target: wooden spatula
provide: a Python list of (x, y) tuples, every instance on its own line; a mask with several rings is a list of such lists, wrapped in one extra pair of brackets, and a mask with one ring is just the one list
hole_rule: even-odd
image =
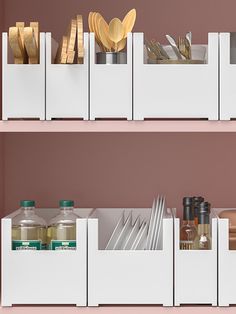
[(63, 37), (60, 44), (58, 49), (57, 52), (55, 60), (55, 63), (60, 64), (65, 64), (67, 61), (67, 36), (63, 36)]
[(29, 64), (38, 64), (38, 50), (36, 42), (36, 37), (35, 39), (34, 31), (32, 27), (25, 27), (24, 30), (24, 42), (28, 57), (29, 57)]
[[(72, 52), (76, 51), (75, 50), (76, 35), (77, 27), (77, 23), (76, 19), (72, 19), (70, 22), (69, 29), (68, 27), (67, 42), (67, 54), (68, 56), (69, 52), (72, 57)], [(71, 62), (71, 57), (70, 60)]]
[(22, 45), (22, 40), (21, 40), (18, 27), (10, 27), (9, 30), (9, 44), (13, 52), (14, 59), (14, 63), (17, 64), (23, 64), (24, 62), (24, 48)]
[(81, 64), (83, 63), (84, 53), (84, 49), (83, 32), (83, 20), (82, 15), (77, 15), (77, 63)]
[(19, 31), (20, 41), (21, 39), (21, 44), (23, 48), (23, 63), (28, 63), (28, 60), (26, 51), (24, 43), (24, 31), (25, 23), (23, 22), (16, 22), (16, 27), (18, 27)]
[(128, 33), (131, 32), (134, 26), (136, 19), (136, 9), (133, 9), (129, 11), (124, 18), (122, 22), (122, 23), (124, 27), (124, 33), (125, 33), (124, 37), (126, 38)]
[(120, 42), (117, 43), (117, 50), (118, 52), (124, 49), (126, 45), (127, 40), (125, 39), (127, 38), (123, 38)]

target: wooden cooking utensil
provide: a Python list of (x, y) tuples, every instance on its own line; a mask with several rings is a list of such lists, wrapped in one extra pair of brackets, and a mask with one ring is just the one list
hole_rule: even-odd
[(38, 50), (35, 37), (34, 31), (32, 27), (25, 27), (24, 30), (24, 42), (28, 57), (29, 57), (29, 64), (38, 64)]
[(90, 12), (88, 18), (88, 22), (89, 30), (90, 32), (94, 32), (93, 24), (92, 20), (92, 16), (94, 12)]
[(82, 15), (77, 15), (77, 63), (83, 64), (84, 53), (84, 49), (83, 34), (83, 20)]
[(22, 42), (20, 36), (18, 27), (10, 27), (9, 30), (9, 44), (13, 52), (14, 59), (14, 63), (17, 64), (23, 64), (24, 62), (24, 47), (22, 46)]
[(56, 57), (55, 59), (55, 63), (60, 64), (65, 64), (67, 60), (67, 36), (63, 36), (62, 40), (57, 51)]
[(16, 27), (18, 27), (19, 31), (20, 38), (22, 47), (23, 47), (23, 63), (28, 63), (26, 49), (25, 50), (24, 39), (24, 29), (25, 23), (23, 22), (16, 22)]
[[(76, 34), (77, 28), (77, 23), (76, 19), (72, 19), (70, 22), (67, 35), (67, 54), (69, 54), (70, 53), (71, 58), (73, 54), (71, 54), (71, 53), (75, 51)], [(70, 60), (71, 62), (71, 59)]]
[(110, 40), (109, 35), (109, 28), (104, 19), (100, 17), (98, 23), (99, 36), (102, 44), (108, 51), (111, 51), (113, 46), (113, 42)]
[(101, 50), (102, 51), (106, 51), (106, 47), (102, 44), (99, 31), (99, 22), (102, 18), (102, 17), (99, 13), (95, 12), (94, 11), (93, 18), (93, 24), (95, 36), (95, 38)]
[(122, 22), (122, 23), (124, 27), (124, 33), (125, 33), (124, 37), (126, 38), (128, 33), (131, 32), (134, 26), (136, 19), (136, 9), (133, 9), (129, 11), (124, 18)]
[(118, 52), (124, 49), (126, 45), (127, 40), (125, 39), (127, 38), (123, 38), (120, 42), (117, 43), (117, 50)]
[(114, 46), (116, 52), (117, 50), (117, 43), (121, 41), (124, 37), (124, 27), (121, 21), (117, 18), (114, 18), (110, 21), (109, 26), (109, 35), (110, 39), (114, 42)]
[(69, 51), (67, 54), (67, 63), (69, 64), (73, 64), (74, 63), (75, 51)]

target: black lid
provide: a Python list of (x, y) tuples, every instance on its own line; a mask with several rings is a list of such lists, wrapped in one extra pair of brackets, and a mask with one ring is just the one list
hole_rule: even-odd
[(203, 202), (204, 202), (204, 198), (200, 196), (196, 196), (198, 197), (195, 196), (193, 198), (192, 196), (193, 203), (194, 205), (198, 205)]
[(183, 205), (186, 206), (191, 206), (193, 203), (192, 197), (184, 197), (183, 200)]
[(198, 209), (199, 213), (209, 212), (208, 213), (210, 212), (211, 204), (208, 202), (201, 202), (199, 206), (199, 211)]

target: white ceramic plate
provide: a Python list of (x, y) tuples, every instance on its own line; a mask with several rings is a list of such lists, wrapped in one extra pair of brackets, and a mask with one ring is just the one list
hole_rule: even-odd
[(156, 207), (157, 199), (154, 199), (152, 209), (150, 218), (149, 223), (148, 234), (147, 238), (147, 242), (146, 249), (149, 250), (151, 249), (152, 234), (153, 232), (154, 222), (156, 210)]
[(135, 240), (139, 230), (140, 226), (140, 216), (138, 216), (132, 228), (132, 230), (129, 236), (124, 244), (123, 249), (126, 250), (130, 250)]
[(114, 250), (118, 250), (122, 249), (123, 244), (124, 244), (129, 236), (132, 230), (132, 212), (130, 212), (121, 231), (119, 236), (113, 248)]
[(124, 215), (125, 211), (124, 210), (113, 232), (109, 240), (105, 249), (106, 250), (111, 250), (113, 249), (116, 242), (119, 236), (121, 231), (122, 231), (124, 224)]

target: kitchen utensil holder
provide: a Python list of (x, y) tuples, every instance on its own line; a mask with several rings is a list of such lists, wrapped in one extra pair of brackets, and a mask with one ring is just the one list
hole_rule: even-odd
[(98, 48), (95, 42), (94, 33), (90, 33), (90, 120), (101, 119), (123, 119), (132, 120), (132, 33), (129, 33), (127, 39), (127, 64), (96, 64), (96, 53)]
[[(2, 298), (1, 300), (2, 306), (11, 306), (14, 304), (74, 304), (78, 306), (87, 306), (87, 217), (91, 210), (89, 209), (75, 209), (75, 212), (83, 218), (76, 221), (76, 234), (77, 246), (76, 250), (70, 251), (52, 251), (48, 250), (36, 251), (15, 251), (11, 249), (11, 236), (12, 218), (18, 214), (19, 210), (2, 219)], [(36, 213), (43, 217), (47, 222), (60, 211), (57, 209), (36, 209)]]
[(89, 33), (84, 33), (84, 64), (52, 64), (53, 54), (53, 49), (51, 33), (46, 33), (46, 120), (59, 119), (79, 119), (88, 120), (89, 116)]
[(180, 250), (179, 246), (180, 244), (180, 218), (174, 218), (175, 232), (175, 260), (174, 264), (175, 272), (175, 306), (179, 306), (182, 304), (210, 304), (213, 306), (217, 306), (217, 219), (214, 215), (211, 219), (211, 231), (212, 245), (211, 250)]
[[(236, 271), (235, 267), (236, 263), (236, 250), (229, 250), (229, 220), (224, 218), (218, 218), (218, 306), (228, 306), (232, 304), (235, 305), (236, 303), (236, 292), (235, 288), (236, 276)], [(215, 209), (215, 211), (219, 216), (219, 213), (226, 209)]]
[(220, 66), (220, 120), (228, 120), (236, 118), (236, 92), (235, 88), (236, 70), (236, 33), (220, 33)]
[(144, 55), (144, 37), (143, 33), (133, 33), (134, 53), (134, 98), (133, 100), (134, 120), (155, 119), (199, 119), (218, 120), (218, 33), (208, 33), (208, 59), (206, 64), (147, 64)]
[[(161, 304), (165, 306), (173, 306), (173, 218), (171, 214), (166, 212), (163, 221), (161, 237), (162, 237), (162, 249), (158, 250), (103, 250), (124, 209), (116, 208), (107, 208), (103, 209), (97, 209), (88, 220), (88, 306), (97, 306), (101, 304)], [(134, 220), (139, 214), (148, 221), (151, 213), (151, 209), (137, 209), (131, 209)]]
[(45, 33), (40, 33), (40, 64), (19, 64), (9, 63), (9, 60), (13, 59), (9, 46), (7, 33), (2, 33), (2, 89), (3, 93), (2, 104), (2, 120), (15, 119), (34, 119), (45, 120)]

